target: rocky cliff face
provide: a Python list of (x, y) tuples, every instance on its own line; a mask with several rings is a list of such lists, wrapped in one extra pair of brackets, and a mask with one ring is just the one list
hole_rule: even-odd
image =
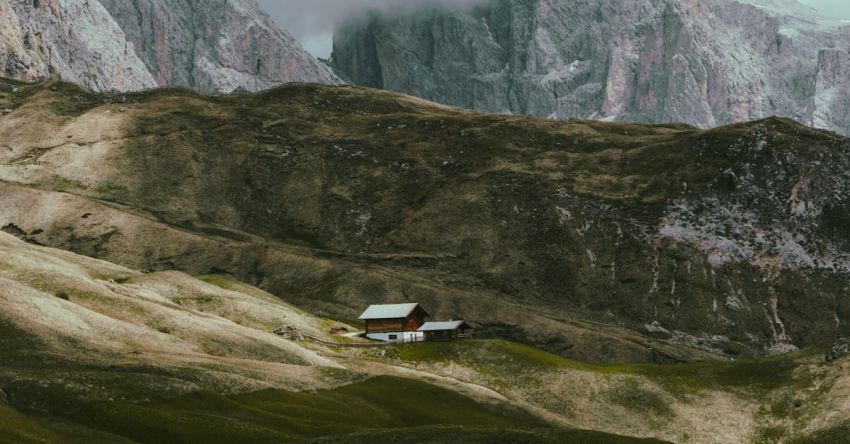
[(207, 92), (229, 92), (240, 87), (252, 91), (291, 81), (338, 83), (338, 79), (325, 64), (310, 56), (292, 36), (277, 28), (269, 17), (251, 0), (200, 1), (196, 0), (104, 0), (100, 1), (68, 0), (0, 0), (0, 73), (5, 76), (29, 81), (54, 77), (77, 83), (91, 89), (127, 91), (146, 89), (158, 86), (183, 86)]
[(685, 122), (702, 128), (778, 115), (846, 134), (850, 132), (846, 104), (850, 93), (846, 73), (847, 49), (850, 45), (850, 25), (819, 16), (793, 0), (751, 1), (733, 0), (488, 0), (469, 10), (433, 9), (402, 17), (376, 16), (349, 24), (336, 33), (333, 60), (338, 73), (355, 83), (406, 92), (436, 101), (488, 112), (523, 114), (556, 118), (586, 118), (629, 121)]
[(54, 76), (98, 90), (138, 90), (157, 86), (153, 78), (125, 38), (121, 29), (106, 9), (98, 3), (69, 0), (40, 0), (34, 1), (0, 0), (0, 71), (2, 75), (30, 81)]
[(159, 84), (184, 86), (204, 91), (228, 92), (240, 87), (254, 92), (285, 82), (340, 83), (327, 65), (308, 54), (296, 39), (282, 30), (251, 0), (100, 0), (119, 24)]

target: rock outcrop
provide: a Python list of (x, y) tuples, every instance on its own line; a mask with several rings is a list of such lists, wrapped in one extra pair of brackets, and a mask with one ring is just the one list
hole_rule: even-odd
[(119, 24), (159, 84), (182, 86), (209, 92), (228, 92), (238, 88), (256, 91), (287, 82), (340, 83), (327, 65), (307, 53), (296, 39), (278, 27), (266, 13), (251, 0), (100, 0)]
[(131, 91), (163, 86), (181, 86), (211, 93), (229, 92), (239, 88), (254, 91), (291, 81), (329, 83), (340, 83), (338, 79), (325, 64), (310, 56), (292, 36), (279, 29), (253, 0), (140, 0), (136, 1), (116, 0), (89, 1), (80, 0), (0, 0), (0, 75), (27, 81), (49, 78), (59, 78), (99, 91)]
[(813, 124), (818, 127), (835, 129), (847, 133), (850, 129), (850, 51), (850, 46), (845, 49), (829, 49), (823, 50), (819, 53), (813, 119)]
[(57, 77), (97, 90), (117, 90), (122, 91), (152, 88), (156, 83), (142, 61), (135, 53), (132, 45), (127, 42), (121, 29), (102, 5), (95, 1), (89, 2), (69, 0), (40, 0), (36, 1), (0, 0), (0, 73), (4, 76), (30, 81), (51, 77)]
[(481, 111), (558, 118), (586, 118), (623, 121), (684, 122), (703, 128), (778, 115), (846, 134), (850, 133), (847, 108), (850, 92), (846, 72), (850, 42), (850, 25), (821, 16), (793, 0), (750, 1), (744, 0), (566, 0), (488, 0), (466, 10), (436, 8), (403, 16), (376, 15), (349, 24), (336, 31), (333, 62), (338, 74), (354, 83), (404, 92), (436, 101)]

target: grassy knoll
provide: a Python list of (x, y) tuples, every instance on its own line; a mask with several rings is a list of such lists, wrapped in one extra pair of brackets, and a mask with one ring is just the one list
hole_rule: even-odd
[(665, 365), (651, 364), (619, 364), (613, 365), (588, 363), (572, 360), (521, 344), (498, 340), (467, 340), (443, 343), (429, 342), (408, 345), (398, 350), (398, 358), (406, 362), (457, 363), (469, 365), (487, 376), (496, 378), (517, 376), (524, 369), (547, 371), (563, 369), (592, 372), (604, 375), (631, 375), (648, 377), (683, 392), (696, 392), (702, 389), (724, 389), (762, 392), (784, 386), (791, 382), (793, 370), (798, 366), (794, 359), (816, 352), (803, 352), (798, 354), (737, 361), (712, 361)]
[[(441, 442), (490, 442), (495, 437), (537, 442), (558, 442), (570, 437), (581, 438), (581, 442), (631, 442), (627, 439), (602, 433), (553, 429), (540, 421), (518, 411), (484, 406), (462, 395), (427, 383), (401, 378), (385, 376), (371, 379), (335, 389), (311, 392), (272, 390), (229, 396), (207, 393), (198, 393), (162, 401), (136, 404), (124, 402), (102, 402), (82, 403), (69, 407), (64, 417), (73, 422), (76, 435), (82, 430), (95, 430), (145, 443), (165, 442), (174, 443), (194, 442), (217, 443), (249, 442), (254, 443), (275, 443), (327, 437), (331, 442), (358, 442), (370, 439), (401, 438), (401, 442), (416, 442), (433, 437)], [(3, 423), (14, 429), (21, 442), (74, 442), (67, 434), (54, 434), (20, 412), (4, 407), (0, 411)]]
[(60, 438), (49, 431), (45, 429), (32, 419), (10, 407), (0, 404), (0, 439), (4, 442), (13, 442), (22, 444), (55, 442)]
[[(598, 364), (575, 361), (524, 345), (498, 340), (463, 340), (459, 341), (410, 344), (373, 357), (493, 388), (512, 400), (529, 404), (556, 415), (572, 427), (639, 436), (652, 436), (676, 442), (775, 442), (811, 436), (808, 424), (813, 424), (824, 411), (829, 411), (834, 384), (823, 372), (838, 373), (838, 368), (823, 367), (822, 354), (816, 349), (787, 355), (734, 361), (723, 360), (674, 364)], [(843, 431), (841, 423), (818, 432), (830, 437)], [(709, 423), (724, 425), (721, 436), (716, 438), (717, 429)], [(357, 351), (370, 356), (375, 351)], [(710, 421), (703, 415), (712, 415)]]

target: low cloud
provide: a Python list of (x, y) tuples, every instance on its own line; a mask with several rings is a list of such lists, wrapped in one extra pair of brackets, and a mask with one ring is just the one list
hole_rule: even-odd
[[(325, 58), (329, 57), (332, 49), (332, 39), (333, 31), (339, 24), (370, 12), (385, 12), (389, 13), (408, 12), (416, 9), (435, 5), (461, 7), (467, 7), (487, 0), (257, 0), (260, 5), (285, 29), (299, 39), (307, 50), (317, 56)], [(850, 0), (799, 0), (800, 2), (818, 9), (826, 16), (850, 20)]]
[(846, 0), (800, 0), (801, 2), (817, 9), (823, 14), (829, 17), (844, 19), (850, 20), (850, 1)]
[(299, 39), (308, 51), (320, 57), (328, 57), (331, 51), (333, 31), (337, 25), (370, 12), (387, 12), (392, 13), (405, 12), (433, 5), (460, 7), (467, 7), (484, 0), (257, 0), (260, 5), (285, 29)]

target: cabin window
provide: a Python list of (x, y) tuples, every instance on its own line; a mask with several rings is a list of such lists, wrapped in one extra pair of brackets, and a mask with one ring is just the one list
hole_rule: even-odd
[(391, 340), (396, 340), (398, 337), (398, 335), (392, 334), (387, 337)]

